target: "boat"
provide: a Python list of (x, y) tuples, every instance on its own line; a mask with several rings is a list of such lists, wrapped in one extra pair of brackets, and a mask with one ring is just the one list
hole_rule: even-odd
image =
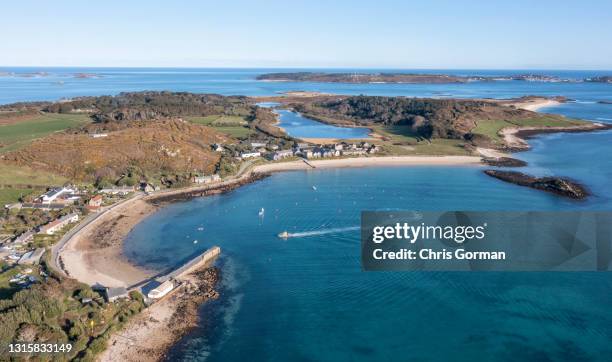
[(316, 186), (313, 185), (312, 188), (315, 192), (317, 190)]
[(278, 234), (279, 239), (280, 238), (286, 239), (289, 238), (289, 233), (286, 231), (284, 231)]
[(264, 208), (261, 208), (260, 212), (259, 210), (259, 216), (263, 216), (265, 212)]

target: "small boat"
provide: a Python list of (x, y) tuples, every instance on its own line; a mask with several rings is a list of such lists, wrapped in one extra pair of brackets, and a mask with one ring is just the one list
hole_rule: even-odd
[(198, 227), (197, 231), (198, 230), (199, 231), (203, 231), (204, 229), (204, 227)]
[(259, 210), (259, 216), (263, 216), (265, 212), (264, 208), (261, 208), (260, 212)]
[(289, 238), (289, 233), (286, 231), (284, 231), (278, 234), (279, 239), (280, 238), (286, 239)]
[(317, 190), (316, 186), (313, 185), (312, 188), (315, 192)]
[(194, 240), (193, 243), (193, 244), (197, 244), (198, 242), (198, 240)]

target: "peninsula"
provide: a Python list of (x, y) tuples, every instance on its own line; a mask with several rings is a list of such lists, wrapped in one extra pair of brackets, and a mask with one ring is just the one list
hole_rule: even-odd
[[(65, 330), (62, 338), (73, 341), (78, 347), (71, 356), (92, 357), (102, 352), (109, 340), (118, 344), (114, 331), (121, 328), (135, 340), (147, 340), (153, 333), (160, 341), (155, 348), (137, 354), (151, 360), (159, 359), (167, 347), (193, 324), (197, 315), (195, 305), (215, 297), (216, 270), (206, 269), (184, 278), (190, 289), (175, 295), (174, 302), (164, 302), (145, 309), (146, 314), (139, 314), (147, 302), (138, 291), (127, 289), (150, 279), (159, 272), (134, 266), (123, 256), (123, 240), (134, 226), (164, 203), (179, 199), (224, 192), (261, 178), (272, 172), (320, 168), (431, 165), (483, 166), (482, 161), (491, 166), (524, 165), (508, 158), (509, 152), (528, 148), (524, 138), (538, 132), (573, 132), (606, 129), (604, 125), (547, 114), (536, 113), (530, 109), (564, 100), (535, 97), (507, 100), (380, 97), (293, 93), (285, 96), (258, 98), (177, 92), (134, 92), (115, 96), (83, 97), (57, 102), (32, 102), (0, 106), (0, 126), (12, 129), (0, 136), (0, 195), (6, 206), (1, 225), (10, 259), (16, 260), (37, 258), (35, 271), (17, 264), (2, 275), (9, 281), (7, 296), (13, 306), (29, 296), (52, 295), (49, 285), (56, 285), (67, 298), (57, 305), (78, 316), (91, 308), (100, 315), (94, 322), (110, 321), (87, 335), (82, 321), (70, 320), (60, 326), (50, 322), (34, 325), (27, 332), (41, 337), (48, 328)], [(275, 109), (258, 106), (261, 101), (277, 101), (280, 106), (326, 124), (344, 127), (365, 127), (373, 130), (368, 140), (297, 139), (278, 127)], [(586, 196), (580, 187), (551, 178), (542, 180), (490, 172), (493, 177), (527, 186), (576, 198)], [(16, 322), (7, 325), (6, 342), (10, 342), (29, 319), (11, 310), (0, 311), (0, 317)], [(180, 328), (162, 328), (176, 317), (179, 309), (188, 311)], [(114, 347), (113, 353), (134, 357), (130, 349)], [(33, 134), (27, 130), (33, 125), (44, 125), (39, 133)], [(93, 290), (100, 282), (104, 286), (103, 293)], [(151, 324), (146, 321), (159, 315), (158, 323)], [(207, 276), (203, 283), (197, 283), (197, 275)]]

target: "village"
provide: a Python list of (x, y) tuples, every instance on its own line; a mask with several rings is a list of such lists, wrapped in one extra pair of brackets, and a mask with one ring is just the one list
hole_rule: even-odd
[[(264, 142), (250, 142), (251, 150), (243, 152), (236, 156), (243, 160), (262, 157), (271, 161), (276, 161), (294, 157), (301, 157), (307, 159), (315, 159), (348, 156), (353, 157), (376, 153), (380, 151), (380, 147), (376, 145), (363, 141), (355, 143), (341, 142), (329, 145), (315, 145), (308, 143), (294, 143), (292, 147), (287, 149), (281, 149), (276, 145), (270, 145)], [(215, 150), (223, 149), (221, 145), (216, 145)]]
[[(14, 288), (26, 288), (46, 277), (46, 273), (40, 265), (45, 251), (90, 213), (96, 213), (130, 197), (137, 192), (147, 195), (160, 191), (161, 187), (143, 180), (135, 186), (116, 186), (94, 189), (72, 185), (51, 188), (34, 198), (4, 205), (4, 212), (8, 215), (25, 215), (37, 213), (45, 216), (47, 221), (36, 225), (31, 225), (27, 230), (16, 230), (14, 235), (0, 234), (0, 261), (2, 265), (1, 275), (7, 275), (8, 286)], [(324, 145), (296, 142), (291, 145), (277, 145), (264, 140), (244, 141), (237, 145), (226, 145), (216, 144), (212, 146), (214, 151), (222, 153), (242, 163), (287, 161), (293, 159), (311, 160), (315, 159), (365, 156), (379, 152), (381, 147), (364, 141), (352, 143), (346, 142)], [(222, 181), (222, 176), (218, 173), (207, 175), (192, 175), (190, 182), (194, 185), (213, 184)], [(118, 297), (128, 296), (125, 288), (103, 288), (102, 293), (111, 301)], [(162, 285), (161, 290), (168, 289), (169, 282)], [(148, 298), (154, 300), (157, 290)]]

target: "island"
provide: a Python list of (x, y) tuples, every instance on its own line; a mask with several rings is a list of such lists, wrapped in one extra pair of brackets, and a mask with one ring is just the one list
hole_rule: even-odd
[[(133, 226), (169, 202), (222, 193), (266, 177), (272, 172), (342, 167), (436, 165), (468, 165), (501, 167), (525, 165), (509, 156), (512, 152), (530, 147), (524, 138), (540, 132), (582, 132), (606, 129), (610, 126), (529, 110), (541, 105), (563, 100), (535, 97), (506, 100), (409, 98), (294, 93), (272, 97), (227, 96), (181, 92), (129, 92), (112, 96), (80, 97), (53, 102), (24, 102), (0, 106), (0, 125), (12, 131), (0, 134), (0, 197), (3, 207), (0, 226), (6, 267), (0, 274), (4, 307), (0, 312), (4, 330), (2, 342), (6, 345), (17, 338), (44, 342), (52, 330), (56, 339), (71, 343), (73, 349), (66, 357), (86, 359), (129, 356), (155, 360), (197, 321), (197, 305), (217, 297), (218, 270), (206, 263), (175, 277), (180, 289), (169, 283), (152, 295), (142, 290), (142, 284), (157, 277), (157, 271), (144, 270), (130, 263), (123, 254), (123, 241)], [(278, 106), (327, 124), (342, 127), (364, 127), (372, 130), (368, 139), (297, 139), (279, 128), (275, 109), (259, 106), (262, 101), (275, 101)], [(494, 169), (486, 174), (510, 182), (578, 199), (589, 195), (586, 190), (568, 180), (555, 178), (541, 179)], [(146, 348), (127, 348), (117, 341), (117, 330)], [(154, 298), (172, 290), (172, 298)], [(25, 306), (28, 314), (18, 307)]]
[(588, 78), (563, 78), (555, 75), (537, 74), (526, 74), (504, 75), (493, 76), (489, 75), (465, 75), (418, 73), (368, 73), (360, 72), (342, 73), (320, 72), (287, 72), (283, 73), (268, 73), (257, 76), (256, 80), (267, 81), (298, 82), (346, 83), (394, 83), (417, 84), (437, 84), (460, 83), (474, 82), (479, 81), (484, 82), (509, 81), (550, 82), (548, 83), (569, 82), (595, 82), (608, 83), (612, 82), (612, 77), (608, 76), (603, 76)]

